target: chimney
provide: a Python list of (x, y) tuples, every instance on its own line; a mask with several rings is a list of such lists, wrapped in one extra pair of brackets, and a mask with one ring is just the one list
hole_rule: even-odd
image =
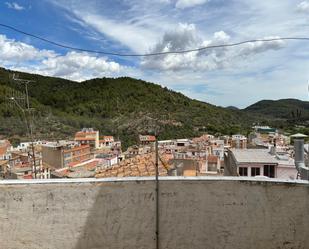
[(303, 134), (298, 134), (300, 133), (291, 136), (294, 140), (295, 161), (295, 165), (300, 175), (302, 180), (309, 180), (309, 168), (305, 166), (304, 157), (304, 138), (308, 137), (307, 136)]
[(273, 145), (270, 149), (270, 154), (272, 155), (276, 155), (276, 138), (274, 138), (273, 142), (274, 140), (274, 143)]

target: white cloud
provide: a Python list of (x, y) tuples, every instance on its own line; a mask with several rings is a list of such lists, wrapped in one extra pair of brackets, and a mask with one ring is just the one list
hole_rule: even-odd
[(25, 9), (24, 7), (15, 2), (5, 2), (5, 4), (6, 4), (8, 8), (20, 11)]
[(153, 31), (143, 27), (137, 26), (123, 22), (118, 22), (114, 20), (108, 19), (98, 15), (76, 11), (75, 14), (82, 20), (87, 24), (93, 27), (98, 31), (110, 37), (115, 40), (120, 42), (128, 47), (132, 50), (138, 53), (144, 52), (148, 49), (150, 44), (153, 44), (153, 41), (157, 40), (160, 34), (157, 34)]
[(297, 10), (300, 12), (309, 13), (309, 1), (304, 1), (300, 2), (297, 6)]
[[(245, 46), (240, 49), (240, 55), (242, 56), (246, 56), (254, 54), (262, 53), (268, 50), (278, 50), (284, 47), (285, 43), (283, 40), (275, 40), (273, 41), (267, 41), (269, 42), (260, 41), (249, 43)], [(277, 36), (275, 37), (265, 37), (262, 39), (272, 39), (281, 38)]]
[(210, 0), (178, 0), (176, 3), (176, 8), (183, 9), (193, 7), (199, 5), (201, 5), (209, 1)]
[(24, 43), (23, 42), (19, 42), (12, 39), (8, 39), (5, 35), (0, 35), (0, 62), (5, 63), (17, 63), (22, 61), (26, 61), (43, 59), (47, 57), (52, 57), (57, 55), (53, 51), (42, 49), (44, 50), (39, 50), (32, 46)]
[(149, 47), (154, 45), (156, 41), (160, 38), (162, 32), (165, 28), (170, 26), (168, 23), (164, 22), (154, 14), (145, 14), (151, 7), (152, 11), (156, 5), (161, 5), (163, 1), (168, 4), (168, 0), (162, 0), (161, 4), (153, 3), (153, 1), (149, 7), (148, 2), (140, 1), (133, 3), (131, 0), (126, 3), (132, 7), (123, 11), (118, 9), (114, 14), (113, 3), (109, 7), (113, 8), (109, 12), (104, 6), (103, 1), (99, 2), (89, 1), (90, 2), (80, 1), (68, 2), (64, 0), (50, 0), (51, 3), (58, 7), (65, 9), (70, 15), (65, 16), (71, 21), (79, 24), (86, 29), (95, 30), (99, 39), (105, 38), (115, 45), (119, 46), (120, 45), (127, 50), (128, 48), (135, 53), (144, 53), (148, 51)]
[[(284, 42), (279, 40), (280, 41), (264, 42), (260, 41), (255, 43), (249, 43), (236, 48), (225, 48), (207, 49), (196, 52), (192, 52), (180, 54), (170, 54), (144, 58), (141, 63), (143, 67), (148, 69), (165, 70), (177, 71), (181, 70), (208, 71), (230, 67), (235, 67), (236, 62), (243, 61), (244, 57), (252, 56), (256, 54), (264, 52), (268, 50), (277, 50), (283, 47)], [(228, 43), (231, 39), (229, 35), (223, 31), (215, 32), (211, 40), (203, 39), (199, 34), (194, 24), (180, 24), (176, 30), (168, 32), (164, 35), (161, 41), (157, 43), (152, 52), (159, 52), (180, 51)]]
[(96, 77), (105, 76), (111, 76), (114, 74), (119, 73), (121, 66), (117, 63), (112, 61), (108, 61), (107, 58), (99, 58), (90, 55), (86, 53), (72, 52), (68, 52), (65, 56), (60, 55), (56, 57), (46, 59), (42, 61), (42, 65), (39, 67), (39, 71), (46, 75), (51, 75), (70, 79), (79, 81)]
[(0, 35), (0, 65), (13, 69), (23, 71), (51, 76), (61, 77), (73, 80), (80, 81), (96, 77), (111, 76), (109, 77), (119, 74), (123, 70), (127, 70), (127, 68), (119, 65), (119, 64), (104, 57), (97, 57), (87, 53), (73, 52), (68, 52), (67, 54), (63, 55), (58, 54), (50, 50), (40, 50), (30, 45), (7, 38), (5, 35)]

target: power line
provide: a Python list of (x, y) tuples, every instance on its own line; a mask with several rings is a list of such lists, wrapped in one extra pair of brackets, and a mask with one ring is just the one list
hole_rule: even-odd
[(32, 112), (33, 108), (30, 108), (29, 97), (28, 88), (28, 84), (35, 82), (36, 81), (30, 80), (20, 79), (13, 74), (12, 80), (25, 84), (25, 88), (26, 96), (24, 99), (26, 102), (26, 107), (22, 107), (17, 100), (20, 98), (13, 96), (9, 97), (9, 100), (13, 101), (16, 105), (22, 112), (24, 116), (27, 130), (28, 131), (32, 149), (32, 155), (33, 165), (34, 177), (36, 180), (37, 176), (37, 169), (35, 152), (33, 134), (33, 120), (31, 114), (31, 110)]
[(115, 56), (124, 57), (143, 57), (163, 55), (174, 54), (181, 54), (193, 52), (197, 52), (209, 49), (221, 48), (238, 46), (249, 43), (262, 42), (282, 41), (287, 40), (300, 40), (309, 41), (309, 37), (289, 37), (273, 38), (257, 39), (247, 40), (235, 43), (215, 45), (206, 46), (192, 49), (176, 51), (156, 52), (153, 53), (137, 54), (110, 52), (98, 50), (87, 49), (70, 46), (55, 42), (40, 36), (29, 33), (18, 29), (9, 25), (4, 24), (0, 23), (0, 26), (31, 37), (35, 38), (44, 42), (63, 48), (71, 50), (79, 51), (84, 52), (100, 54)]

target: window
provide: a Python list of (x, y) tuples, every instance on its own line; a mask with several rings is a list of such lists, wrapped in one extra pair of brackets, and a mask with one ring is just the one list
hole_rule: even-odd
[(242, 176), (248, 176), (248, 168), (246, 167), (239, 167), (239, 175)]
[(270, 177), (271, 178), (275, 178), (275, 166), (273, 165), (264, 165), (264, 176)]
[(251, 176), (255, 176), (260, 175), (260, 168), (258, 167), (251, 167)]
[(71, 158), (71, 153), (65, 153), (64, 156), (65, 159), (69, 158), (70, 156)]

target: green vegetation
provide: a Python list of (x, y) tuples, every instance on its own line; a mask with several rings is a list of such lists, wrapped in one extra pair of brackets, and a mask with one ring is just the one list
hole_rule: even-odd
[(284, 130), (285, 133), (290, 134), (301, 133), (309, 135), (309, 101), (302, 101), (295, 99), (282, 99), (280, 100), (263, 100), (256, 103), (243, 110), (250, 115), (254, 115), (258, 118), (262, 117), (267, 118), (267, 122), (264, 121), (263, 124), (265, 124)]
[[(232, 108), (223, 108), (189, 98), (181, 94), (155, 84), (127, 77), (94, 79), (79, 83), (58, 78), (23, 73), (19, 73), (19, 78), (31, 79), (37, 82), (29, 84), (29, 92), (32, 107), (34, 107), (35, 133), (36, 138), (45, 139), (57, 139), (72, 138), (74, 132), (84, 127), (92, 127), (100, 130), (101, 134), (111, 134), (121, 139), (126, 146), (136, 143), (139, 133), (150, 133), (157, 129), (160, 139), (191, 137), (207, 132), (214, 134), (229, 134), (239, 132), (246, 134), (253, 122), (268, 122), (264, 113), (259, 114), (257, 118), (251, 114), (250, 110), (243, 111)], [(0, 68), (0, 135), (10, 138), (15, 141), (25, 138), (26, 134), (22, 113), (7, 100), (5, 96), (17, 95), (22, 93), (25, 89), (18, 83), (10, 80), (11, 71)], [(252, 113), (259, 113), (257, 107)], [(306, 113), (302, 109), (302, 116)]]
[(309, 101), (303, 101), (295, 99), (282, 99), (280, 100), (263, 100), (256, 103), (246, 108), (245, 111), (252, 113), (268, 116), (272, 118), (281, 119), (287, 120), (292, 123), (295, 122), (300, 122), (304, 121), (309, 120)]

